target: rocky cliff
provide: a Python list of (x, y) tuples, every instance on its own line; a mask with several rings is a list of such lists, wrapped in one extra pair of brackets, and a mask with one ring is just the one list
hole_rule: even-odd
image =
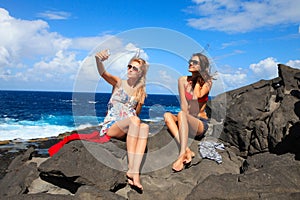
[(219, 134), (219, 138), (238, 148), (243, 156), (251, 155), (262, 152), (270, 152), (280, 154), (290, 152), (295, 154), (298, 160), (300, 157), (300, 94), (300, 82), (299, 69), (294, 69), (279, 63), (278, 68), (279, 76), (271, 80), (262, 80), (256, 83), (231, 91), (222, 94), (218, 96), (213, 100), (211, 108), (215, 118), (219, 121), (223, 119), (224, 124)]

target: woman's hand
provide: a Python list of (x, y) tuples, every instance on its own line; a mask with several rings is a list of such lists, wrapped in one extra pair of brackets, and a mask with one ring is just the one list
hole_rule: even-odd
[(116, 86), (118, 87), (117, 83), (121, 83), (121, 79), (119, 77), (115, 76), (112, 75), (105, 70), (104, 66), (103, 61), (107, 60), (109, 58), (110, 54), (108, 49), (104, 50), (103, 50), (97, 53), (96, 53), (95, 57), (96, 59), (97, 69), (99, 73), (104, 79), (106, 81), (114, 87)]
[(194, 96), (196, 96), (196, 98), (201, 98), (207, 94), (208, 94), (211, 88), (212, 83), (211, 80), (207, 80), (209, 81), (205, 82), (201, 87), (200, 83), (198, 83), (195, 85), (194, 92)]
[(201, 97), (201, 94), (202, 86), (198, 83), (197, 82), (194, 88), (194, 93), (197, 99), (200, 95)]
[(108, 49), (101, 51), (97, 53), (96, 53), (95, 57), (97, 61), (101, 61), (102, 62), (108, 59), (110, 55), (110, 53)]

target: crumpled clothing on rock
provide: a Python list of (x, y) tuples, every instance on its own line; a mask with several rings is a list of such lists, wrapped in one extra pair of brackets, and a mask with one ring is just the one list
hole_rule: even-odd
[(212, 141), (202, 141), (198, 143), (199, 148), (199, 152), (202, 158), (207, 158), (215, 161), (219, 164), (223, 163), (222, 162), (222, 157), (216, 150), (216, 149), (223, 150), (225, 149), (224, 144)]

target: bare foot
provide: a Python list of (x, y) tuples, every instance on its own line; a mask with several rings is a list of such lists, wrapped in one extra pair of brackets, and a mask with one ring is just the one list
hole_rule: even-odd
[(135, 188), (141, 191), (143, 191), (143, 187), (140, 182), (140, 177), (138, 173), (132, 173), (128, 172), (127, 171), (126, 176), (128, 180), (128, 183), (130, 186), (137, 187)]
[(185, 165), (186, 164), (190, 163), (193, 157), (195, 157), (195, 153), (192, 151), (187, 147), (186, 149), (185, 156), (186, 157), (184, 161)]
[(184, 165), (184, 161), (187, 159), (185, 157), (187, 156), (184, 154), (180, 156), (179, 156), (177, 160), (173, 163), (172, 169), (176, 172), (178, 172), (182, 170), (183, 170)]

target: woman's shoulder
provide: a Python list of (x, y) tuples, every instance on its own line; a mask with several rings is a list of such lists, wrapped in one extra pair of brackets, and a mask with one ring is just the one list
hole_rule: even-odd
[(118, 77), (117, 81), (114, 87), (115, 88), (120, 88), (123, 84), (123, 80), (122, 79)]
[(178, 81), (187, 81), (188, 77), (189, 76), (182, 76), (178, 78)]
[(120, 85), (124, 85), (128, 84), (127, 81), (128, 80), (122, 79), (120, 77)]

